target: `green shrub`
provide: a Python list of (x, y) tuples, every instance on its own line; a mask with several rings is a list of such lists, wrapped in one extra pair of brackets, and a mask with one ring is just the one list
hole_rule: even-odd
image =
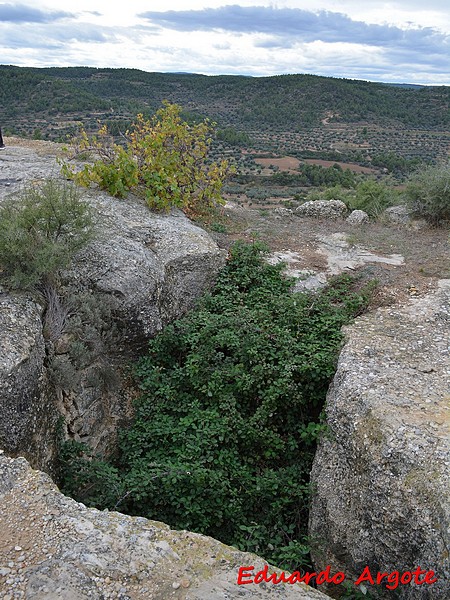
[(83, 128), (73, 143), (73, 158), (88, 151), (99, 158), (77, 170), (64, 161), (62, 167), (63, 174), (85, 187), (94, 182), (114, 196), (123, 197), (131, 190), (145, 197), (150, 208), (167, 211), (173, 205), (193, 214), (201, 214), (222, 201), (221, 192), (223, 181), (228, 171), (228, 161), (206, 163), (212, 140), (213, 128), (207, 120), (192, 126), (181, 119), (181, 107), (165, 102), (164, 107), (157, 112), (152, 119), (146, 120), (140, 113), (125, 136), (125, 146), (116, 144), (105, 126), (101, 127), (96, 136), (89, 137)]
[(306, 197), (302, 198), (302, 200), (309, 201), (326, 200), (324, 201), (336, 200), (340, 200), (350, 207), (356, 191), (343, 188), (341, 185), (336, 185), (331, 187), (327, 187), (323, 189), (316, 188), (309, 192)]
[(405, 193), (405, 197), (408, 204), (414, 212), (415, 216), (422, 218), (432, 225), (436, 226), (450, 220), (450, 163), (425, 167), (410, 178)]
[(349, 197), (347, 204), (352, 211), (356, 209), (365, 211), (371, 217), (377, 218), (383, 213), (385, 209), (398, 203), (399, 199), (399, 195), (397, 191), (384, 184), (371, 179), (367, 179), (356, 186), (354, 197)]
[(91, 209), (87, 203), (82, 200), (78, 189), (72, 184), (51, 179), (39, 185), (29, 185), (16, 197), (3, 202), (0, 208), (0, 262), (3, 281), (12, 288), (32, 288), (48, 281), (55, 277), (62, 268), (67, 267), (73, 257), (91, 238), (93, 229)]
[(120, 435), (120, 454), (114, 464), (103, 463), (94, 457), (86, 462), (86, 448), (75, 447), (64, 465), (63, 489), (81, 501), (159, 520), (178, 528), (204, 533), (245, 550), (258, 552), (270, 561), (290, 569), (307, 564), (308, 549), (305, 540), (308, 510), (309, 477), (315, 441), (321, 430), (320, 416), (341, 343), (341, 326), (366, 307), (368, 290), (352, 291), (352, 279), (347, 276), (336, 279), (328, 288), (315, 294), (291, 294), (291, 281), (282, 276), (283, 265), (269, 265), (263, 260), (265, 249), (259, 242), (249, 245), (238, 243), (232, 248), (227, 265), (219, 275), (215, 288), (192, 313), (168, 326), (150, 342), (148, 354), (140, 361), (136, 369), (142, 393), (138, 399), (133, 424)]

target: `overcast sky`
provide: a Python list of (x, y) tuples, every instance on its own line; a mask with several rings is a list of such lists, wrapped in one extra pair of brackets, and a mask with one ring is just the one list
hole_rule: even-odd
[(450, 0), (395, 0), (388, 2), (373, 0), (177, 0), (30, 0), (4, 2), (0, 1), (0, 63), (22, 66), (74, 66), (123, 67), (162, 72), (191, 72), (207, 74), (238, 74), (260, 76), (290, 73), (303, 73), (378, 81), (450, 85)]

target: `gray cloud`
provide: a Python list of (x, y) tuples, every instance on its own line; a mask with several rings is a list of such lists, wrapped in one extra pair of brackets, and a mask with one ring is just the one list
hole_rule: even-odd
[(60, 24), (52, 26), (51, 31), (44, 25), (40, 24), (25, 24), (18, 29), (14, 28), (7, 29), (2, 32), (2, 37), (1, 46), (13, 49), (28, 48), (41, 49), (45, 48), (50, 49), (61, 49), (65, 47), (71, 42), (96, 43), (114, 42), (116, 39), (113, 31), (108, 32), (104, 30), (100, 31), (93, 25), (81, 23), (77, 24), (70, 23), (70, 25)]
[(291, 38), (286, 37), (282, 36), (271, 36), (264, 39), (254, 41), (253, 44), (256, 47), (270, 49), (282, 48), (285, 49), (291, 48), (295, 46), (295, 41)]
[[(342, 13), (281, 8), (226, 6), (215, 9), (171, 11), (141, 13), (141, 23), (130, 27), (104, 26), (94, 18), (100, 16), (94, 3), (91, 10), (74, 13), (33, 8), (12, 1), (0, 4), (0, 45), (4, 64), (30, 64), (45, 66), (80, 65), (128, 67), (165, 71), (190, 71), (210, 74), (229, 73), (259, 76), (297, 72), (380, 81), (401, 81), (449, 84), (450, 35), (440, 32), (437, 28), (377, 25), (357, 21)], [(221, 32), (209, 42), (211, 46), (198, 46), (184, 40), (193, 36), (177, 36), (174, 31), (186, 32), (199, 31)], [(423, 0), (392, 0), (395, 6), (423, 6)], [(441, 5), (446, 12), (448, 0), (428, 0), (426, 10), (432, 10)], [(365, 5), (380, 6), (376, 0), (365, 0)], [(251, 34), (252, 53), (246, 34)], [(317, 40), (325, 43), (313, 44)]]
[(262, 44), (275, 45), (274, 36), (284, 38), (284, 43), (279, 45), (286, 47), (286, 38), (300, 42), (312, 42), (318, 40), (329, 43), (342, 42), (363, 44), (381, 47), (406, 46), (423, 51), (430, 51), (445, 44), (450, 45), (450, 37), (432, 28), (402, 29), (398, 26), (370, 24), (353, 20), (345, 14), (327, 11), (313, 12), (301, 9), (264, 7), (243, 7), (236, 5), (228, 5), (216, 9), (210, 8), (199, 10), (176, 11), (172, 10), (164, 12), (148, 11), (137, 15), (155, 24), (178, 31), (211, 31), (218, 30), (236, 33), (256, 33), (271, 34), (272, 42), (262, 42)]
[(25, 23), (46, 23), (53, 22), (60, 19), (74, 17), (74, 14), (63, 11), (45, 11), (20, 4), (0, 4), (0, 22)]

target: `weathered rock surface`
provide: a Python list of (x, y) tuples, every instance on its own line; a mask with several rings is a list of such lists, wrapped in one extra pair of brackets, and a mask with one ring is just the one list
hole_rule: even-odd
[[(0, 329), (8, 385), (0, 391), (0, 407), (8, 419), (0, 430), (0, 445), (13, 456), (22, 451), (35, 467), (48, 469), (44, 456), (50, 460), (53, 448), (46, 443), (53, 433), (48, 428), (54, 424), (54, 418), (41, 418), (42, 413), (53, 415), (56, 409), (64, 417), (66, 431), (71, 437), (86, 442), (97, 452), (108, 452), (114, 444), (117, 426), (129, 413), (132, 390), (128, 389), (121, 371), (123, 364), (145, 348), (147, 340), (171, 320), (180, 316), (193, 307), (200, 295), (211, 285), (218, 270), (224, 264), (225, 256), (205, 231), (193, 224), (180, 212), (164, 215), (152, 214), (144, 203), (135, 198), (116, 200), (105, 193), (90, 190), (86, 197), (95, 208), (97, 223), (97, 237), (73, 262), (72, 267), (63, 274), (62, 304), (72, 301), (70, 297), (81, 292), (96, 300), (98, 306), (110, 308), (111, 322), (102, 328), (93, 345), (97, 347), (77, 361), (73, 360), (74, 342), (80, 342), (60, 326), (60, 335), (44, 342), (38, 309), (27, 305), (26, 311), (20, 296), (5, 293), (6, 311), (11, 311), (11, 315), (22, 314), (9, 338), (8, 329)], [(53, 155), (43, 156), (28, 148), (8, 146), (0, 155), (2, 175), (0, 182), (0, 200), (17, 191), (28, 181), (58, 176), (59, 168)], [(107, 337), (114, 324), (120, 329), (120, 339), (112, 349), (102, 344), (102, 336)], [(46, 367), (50, 368), (53, 383), (57, 379), (58, 384), (50, 398), (44, 385)], [(30, 448), (30, 427), (34, 427), (33, 439), (42, 441), (42, 448)], [(18, 356), (14, 347), (17, 342), (22, 349), (22, 356)], [(68, 315), (65, 328), (70, 329), (71, 319)], [(9, 432), (14, 415), (18, 416), (13, 427)], [(96, 323), (88, 324), (87, 328), (96, 328)], [(9, 371), (17, 373), (11, 378)]]
[(286, 265), (286, 274), (297, 279), (294, 289), (296, 291), (314, 290), (324, 286), (330, 276), (353, 270), (368, 263), (379, 263), (396, 267), (404, 264), (404, 258), (400, 255), (396, 254), (385, 256), (372, 253), (360, 246), (350, 244), (348, 240), (348, 234), (342, 233), (334, 233), (329, 235), (319, 237), (316, 254), (326, 259), (323, 263), (323, 271), (318, 271), (307, 267), (307, 262), (299, 253), (288, 250), (276, 251), (269, 256), (268, 263), (275, 264), (283, 261)]
[(298, 216), (303, 216), (320, 218), (333, 219), (343, 218), (347, 214), (348, 210), (344, 202), (337, 200), (332, 200), (326, 201), (318, 200), (316, 201), (308, 201), (294, 209), (294, 214)]
[(37, 464), (47, 464), (55, 444), (54, 436), (58, 415), (48, 383), (44, 364), (45, 358), (45, 348), (42, 327), (40, 307), (26, 296), (11, 296), (0, 289), (0, 444), (12, 453), (23, 451), (30, 456), (34, 456)]
[(30, 180), (39, 180), (50, 177), (57, 176), (60, 170), (55, 159), (57, 150), (56, 144), (44, 143), (54, 148), (54, 154), (51, 149), (49, 154), (39, 154), (33, 149), (20, 146), (15, 146), (13, 141), (7, 145), (0, 155), (0, 199), (10, 192), (15, 191), (19, 188), (26, 182)]
[(382, 217), (389, 223), (395, 225), (410, 228), (408, 229), (419, 230), (427, 227), (427, 222), (423, 219), (414, 218), (413, 212), (407, 205), (398, 205), (396, 206), (389, 207), (383, 212)]
[(199, 297), (212, 283), (215, 275), (224, 262), (224, 255), (206, 232), (187, 219), (182, 212), (174, 211), (170, 214), (151, 213), (143, 202), (131, 196), (125, 201), (113, 198), (107, 194), (98, 191), (85, 196), (94, 207), (98, 220), (98, 238), (74, 260), (72, 268), (65, 275), (65, 279), (78, 285), (109, 296), (115, 300), (117, 316), (126, 324), (125, 336), (128, 342), (141, 346), (167, 323), (192, 308)]
[[(314, 542), (314, 557), (316, 569), (326, 565), (356, 577), (369, 565), (371, 573), (414, 570), (418, 567), (436, 572), (439, 581), (432, 585), (399, 585), (399, 597), (414, 600), (447, 600), (450, 596), (450, 352), (450, 280), (441, 280), (439, 289), (433, 294), (413, 300), (409, 305), (398, 308), (383, 308), (361, 317), (346, 330), (347, 341), (340, 357), (337, 372), (327, 398), (327, 419), (330, 429), (319, 445), (312, 472), (314, 494), (310, 516), (310, 533)], [(377, 594), (386, 593), (386, 587), (376, 586)]]
[(388, 207), (383, 213), (385, 218), (390, 222), (394, 224), (407, 225), (411, 222), (412, 218), (412, 211), (405, 205), (398, 205), (396, 206)]
[(363, 224), (369, 222), (369, 218), (368, 214), (364, 211), (360, 210), (353, 210), (350, 215), (346, 218), (346, 222), (350, 223), (351, 224), (358, 225)]
[(266, 564), (259, 558), (224, 545), (214, 539), (184, 531), (174, 531), (164, 524), (118, 513), (90, 509), (61, 494), (47, 475), (31, 469), (25, 459), (13, 459), (0, 456), (0, 590), (2, 598), (22, 598), (28, 600), (103, 600), (110, 598), (125, 600), (166, 600), (170, 598), (189, 600), (211, 600), (231, 598), (274, 598), (288, 600), (326, 600), (327, 596), (302, 584), (236, 585), (239, 567), (255, 565), (255, 572)]
[(319, 250), (327, 257), (328, 273), (335, 275), (347, 270), (353, 270), (367, 263), (382, 263), (397, 266), (404, 264), (404, 257), (398, 254), (393, 254), (386, 256), (379, 255), (371, 252), (360, 246), (350, 244), (348, 240), (348, 235), (341, 233), (336, 233), (320, 237)]

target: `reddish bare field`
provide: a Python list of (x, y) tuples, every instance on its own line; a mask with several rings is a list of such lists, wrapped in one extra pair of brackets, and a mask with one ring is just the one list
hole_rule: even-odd
[(255, 158), (254, 162), (264, 167), (268, 167), (271, 165), (277, 166), (281, 171), (292, 171), (298, 168), (300, 160), (293, 157), (289, 157), (285, 157), (275, 158)]
[(376, 173), (377, 171), (376, 169), (365, 167), (352, 163), (347, 163), (336, 161), (330, 161), (319, 159), (304, 159), (302, 162), (313, 164), (325, 167), (330, 167), (337, 163), (343, 170), (348, 169), (354, 172), (361, 173)]
[(254, 162), (266, 168), (270, 167), (272, 165), (277, 167), (282, 171), (295, 172), (301, 163), (313, 164), (325, 167), (330, 167), (336, 164), (340, 165), (342, 169), (348, 169), (357, 173), (377, 173), (376, 169), (365, 167), (352, 163), (348, 163), (336, 161), (330, 161), (319, 159), (305, 159), (301, 161), (298, 159), (293, 157), (285, 156), (286, 157), (272, 158), (254, 158)]

